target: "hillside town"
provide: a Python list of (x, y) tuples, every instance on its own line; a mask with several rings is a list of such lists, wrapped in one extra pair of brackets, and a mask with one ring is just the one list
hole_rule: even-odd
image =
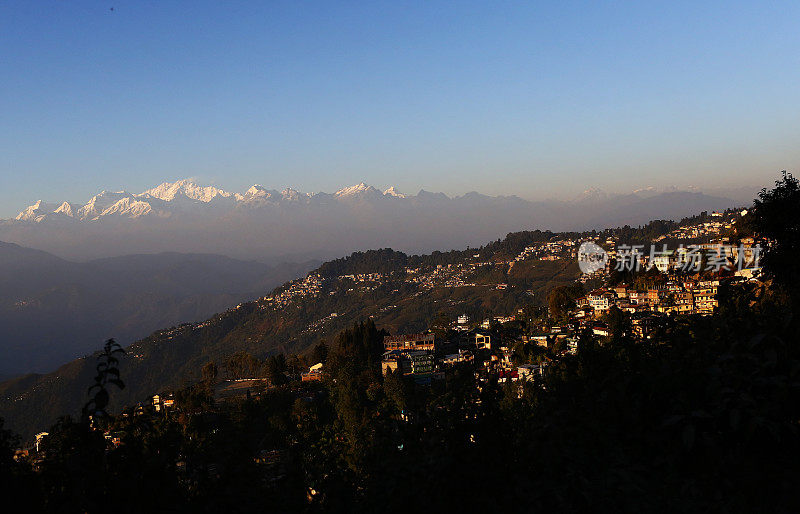
[[(384, 336), (380, 366), (382, 375), (398, 374), (423, 387), (442, 380), (456, 367), (468, 366), (474, 374), (477, 388), (490, 379), (503, 383), (536, 384), (544, 375), (549, 364), (560, 357), (576, 353), (583, 338), (599, 340), (622, 335), (637, 340), (647, 339), (660, 325), (673, 316), (712, 315), (718, 306), (717, 294), (720, 287), (760, 281), (760, 245), (754, 237), (742, 238), (736, 246), (720, 235), (731, 228), (744, 211), (736, 215), (712, 213), (713, 221), (682, 228), (669, 234), (674, 239), (695, 239), (700, 233), (710, 238), (708, 243), (644, 252), (643, 248), (619, 243), (617, 238), (558, 239), (528, 246), (511, 260), (480, 260), (480, 254), (475, 254), (465, 262), (426, 267), (407, 267), (398, 272), (346, 274), (328, 280), (318, 273), (312, 273), (257, 301), (259, 309), (285, 309), (300, 299), (368, 290), (399, 279), (422, 290), (440, 287), (489, 287), (503, 289), (508, 285), (501, 283), (478, 284), (468, 281), (478, 270), (495, 267), (510, 269), (524, 261), (574, 259), (578, 254), (578, 246), (587, 242), (601, 245), (610, 257), (603, 268), (589, 274), (592, 282), (603, 281), (601, 285), (571, 299), (556, 313), (552, 307), (533, 316), (529, 309), (519, 308), (514, 312), (474, 321), (465, 313), (450, 320), (445, 327), (430, 327), (428, 331)], [(225, 402), (258, 396), (279, 385), (264, 377), (228, 377), (217, 382), (213, 392), (213, 401)], [(155, 393), (149, 403), (139, 403), (122, 414), (122, 418), (174, 414), (180, 411), (173, 391)], [(305, 384), (292, 390), (301, 397), (308, 394), (308, 386), (325, 381), (325, 362), (313, 362), (305, 370), (283, 369), (280, 383)], [(36, 455), (48, 432), (39, 432), (31, 444), (18, 451), (17, 458), (38, 461)], [(112, 448), (123, 444), (118, 429), (106, 429), (104, 436)], [(313, 332), (339, 316), (335, 312), (309, 325), (305, 331)], [(625, 271), (631, 272), (632, 283), (621, 281), (611, 284), (611, 277)], [(259, 458), (273, 463), (279, 461), (280, 454)], [(213, 319), (192, 326), (196, 330), (214, 323)], [(180, 329), (175, 328), (163, 333), (168, 340)], [(585, 284), (588, 280), (584, 274), (576, 279), (576, 284)], [(619, 315), (626, 319), (620, 335)], [(390, 304), (384, 311), (398, 306)]]
[[(637, 288), (632, 285), (621, 284), (612, 289), (602, 287), (590, 290), (578, 302), (578, 308), (589, 305), (600, 312), (614, 305), (631, 314), (650, 312), (664, 313), (705, 314), (712, 312), (714, 304), (708, 297), (718, 284), (713, 281), (701, 280), (690, 272), (724, 269), (733, 264), (735, 275), (750, 278), (758, 275), (760, 267), (752, 265), (760, 258), (760, 247), (752, 237), (744, 239), (736, 245), (732, 245), (727, 235), (748, 211), (704, 212), (700, 222), (681, 227), (667, 234), (653, 238), (651, 246), (623, 244), (619, 236), (583, 234), (572, 237), (554, 236), (552, 240), (530, 244), (514, 256), (472, 254), (456, 262), (423, 266), (407, 266), (398, 270), (338, 275), (334, 277), (324, 277), (318, 272), (312, 272), (305, 277), (291, 282), (270, 296), (263, 297), (256, 302), (260, 309), (277, 311), (295, 306), (297, 302), (318, 298), (324, 295), (361, 294), (392, 284), (416, 287), (418, 292), (437, 289), (464, 288), (505, 289), (509, 287), (505, 281), (490, 280), (494, 270), (508, 275), (521, 265), (536, 266), (536, 262), (576, 260), (580, 244), (587, 242), (595, 243), (607, 251), (609, 259), (605, 267), (590, 273), (577, 274), (576, 281), (582, 284), (600, 284), (607, 280), (611, 271), (637, 271), (655, 268), (670, 278), (654, 288)], [(306, 329), (310, 333), (323, 327), (338, 314), (334, 312), (327, 316), (311, 322)], [(664, 241), (684, 241), (671, 249), (658, 244)]]

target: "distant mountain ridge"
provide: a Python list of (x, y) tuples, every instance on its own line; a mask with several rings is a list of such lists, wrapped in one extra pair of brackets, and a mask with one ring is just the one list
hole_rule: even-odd
[(108, 217), (120, 217), (137, 218), (147, 216), (169, 217), (188, 208), (206, 206), (231, 208), (244, 206), (257, 207), (269, 204), (310, 204), (335, 200), (349, 200), (367, 197), (371, 198), (384, 197), (395, 199), (408, 199), (412, 196), (401, 194), (393, 186), (382, 192), (364, 183), (342, 188), (333, 193), (305, 193), (289, 188), (279, 191), (255, 184), (243, 194), (228, 192), (212, 186), (200, 186), (187, 179), (172, 183), (166, 182), (138, 194), (122, 191), (114, 192), (102, 191), (82, 205), (65, 201), (59, 204), (39, 200), (19, 213), (13, 220), (39, 223), (67, 218), (83, 222), (100, 221)]
[(610, 195), (594, 188), (570, 201), (530, 201), (514, 196), (487, 196), (474, 191), (455, 197), (422, 189), (416, 195), (400, 193), (394, 186), (382, 191), (364, 182), (329, 193), (306, 193), (290, 188), (279, 191), (256, 184), (242, 193), (226, 191), (212, 186), (200, 186), (189, 180), (164, 183), (140, 193), (102, 191), (83, 204), (66, 201), (59, 203), (35, 202), (11, 220), (0, 221), (0, 239), (43, 250), (75, 261), (137, 253), (210, 253), (268, 263), (330, 259), (350, 252), (388, 246), (410, 253), (420, 253), (479, 245), (521, 228), (572, 231), (628, 224), (635, 226), (655, 218), (678, 219), (705, 210), (722, 210), (742, 204), (732, 199), (685, 191), (657, 192), (650, 190), (623, 195)]
[[(113, 192), (103, 191), (93, 197), (84, 205), (65, 201), (61, 203), (49, 203), (39, 200), (19, 213), (13, 220), (39, 223), (67, 218), (85, 222), (98, 221), (111, 217), (138, 218), (148, 216), (167, 217), (184, 212), (189, 207), (201, 207), (254, 208), (269, 205), (303, 204), (307, 205), (322, 204), (332, 201), (350, 201), (358, 199), (405, 200), (409, 202), (424, 200), (481, 200), (505, 201), (535, 205), (540, 202), (530, 202), (513, 195), (492, 197), (473, 191), (460, 196), (450, 197), (442, 193), (431, 193), (423, 189), (416, 195), (401, 194), (394, 186), (382, 191), (363, 182), (356, 185), (342, 188), (333, 193), (306, 193), (290, 188), (279, 191), (255, 184), (242, 194), (228, 192), (213, 186), (199, 186), (187, 178), (173, 183), (167, 182), (137, 194), (125, 191)], [(610, 195), (597, 188), (591, 188), (567, 203), (578, 204), (589, 201), (594, 203), (606, 201), (610, 199), (619, 200), (633, 195), (642, 199), (656, 196), (652, 188), (638, 190), (628, 195)], [(684, 192), (673, 191), (662, 194), (673, 195), (679, 194), (702, 195), (698, 192)]]

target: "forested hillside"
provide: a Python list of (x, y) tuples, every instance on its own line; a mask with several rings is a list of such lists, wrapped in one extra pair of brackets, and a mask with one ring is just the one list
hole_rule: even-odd
[[(426, 329), (438, 315), (455, 316), (462, 314), (478, 319), (493, 315), (510, 315), (520, 307), (546, 305), (548, 293), (553, 287), (572, 284), (579, 275), (577, 264), (572, 257), (555, 260), (524, 259), (517, 262), (514, 258), (530, 246), (556, 240), (578, 240), (583, 237), (605, 238), (615, 236), (631, 242), (647, 241), (680, 226), (704, 219), (696, 217), (679, 221), (655, 221), (641, 227), (626, 227), (581, 233), (557, 233), (539, 230), (516, 232), (482, 247), (421, 255), (409, 255), (389, 249), (360, 252), (325, 263), (305, 277), (282, 285), (266, 297), (239, 305), (200, 323), (185, 324), (161, 330), (131, 345), (122, 365), (130, 386), (115, 397), (114, 409), (140, 401), (157, 391), (174, 388), (197, 378), (203, 364), (243, 351), (262, 357), (278, 353), (302, 353), (320, 340), (330, 340), (339, 331), (367, 317), (392, 333)], [(0, 384), (0, 414), (13, 429), (27, 435), (49, 424), (61, 413), (75, 413), (85, 400), (85, 389), (93, 375), (93, 356), (68, 363), (50, 374), (25, 376)]]
[[(300, 353), (319, 340), (330, 339), (339, 331), (357, 321), (369, 318), (394, 333), (424, 329), (438, 313), (453, 315), (464, 313), (477, 317), (487, 314), (510, 314), (519, 305), (534, 303), (545, 304), (547, 291), (554, 286), (572, 283), (579, 273), (574, 261), (530, 261), (509, 269), (507, 263), (476, 260), (469, 251), (411, 257), (387, 249), (359, 253), (324, 265), (304, 279), (284, 284), (269, 297), (242, 304), (200, 323), (181, 325), (158, 331), (131, 346), (121, 365), (129, 387), (115, 397), (114, 408), (146, 399), (151, 394), (196, 379), (203, 364), (243, 350), (263, 357), (277, 352)], [(94, 358), (90, 356), (70, 362), (50, 374), (25, 376), (0, 384), (0, 414), (11, 428), (28, 435), (49, 424), (60, 414), (76, 412), (85, 400), (85, 391), (94, 374)], [(469, 253), (471, 261), (483, 263), (465, 276), (475, 285), (449, 287), (444, 283), (432, 287), (409, 280), (406, 265), (427, 274), (436, 271), (438, 265), (433, 263), (465, 258)], [(363, 281), (346, 276), (380, 272), (381, 277)], [(498, 289), (497, 284), (508, 284), (508, 288)], [(319, 291), (310, 292), (319, 281)]]

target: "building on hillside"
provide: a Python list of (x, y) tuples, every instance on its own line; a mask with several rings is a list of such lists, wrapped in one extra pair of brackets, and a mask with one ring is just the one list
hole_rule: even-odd
[(124, 436), (124, 432), (120, 431), (107, 431), (103, 434), (106, 441), (107, 447), (114, 448), (118, 447), (122, 445), (122, 437)]
[(384, 353), (381, 364), (382, 371), (383, 375), (387, 375), (390, 371), (394, 373), (399, 372), (405, 375), (420, 375), (433, 373), (435, 365), (434, 356), (432, 352), (423, 350), (409, 351), (401, 351), (395, 350)]
[(761, 275), (762, 269), (761, 267), (756, 267), (752, 268), (745, 268), (741, 270), (738, 270), (733, 274), (738, 277), (742, 277), (746, 279), (752, 279)]
[(717, 289), (720, 281), (714, 280), (712, 281), (700, 281), (692, 290), (695, 312), (699, 314), (712, 314), (718, 306), (718, 302), (716, 297), (717, 293)]
[(550, 338), (548, 335), (538, 335), (534, 336), (531, 336), (530, 340), (536, 344), (538, 346), (546, 348), (549, 346), (549, 342)]
[(418, 350), (435, 351), (435, 337), (433, 333), (418, 333), (412, 334), (393, 336), (386, 336), (384, 339), (384, 349), (387, 351), (414, 351)]
[(615, 294), (609, 291), (601, 290), (594, 290), (587, 297), (590, 306), (596, 311), (606, 311), (610, 309), (610, 307), (616, 303), (616, 298)]
[(632, 315), (631, 322), (633, 334), (641, 339), (648, 338), (650, 333), (654, 330), (657, 325), (657, 318), (653, 317), (650, 313), (643, 312), (633, 316)]
[(679, 292), (670, 294), (672, 301), (660, 306), (658, 310), (665, 313), (670, 313), (689, 314), (693, 312), (694, 308), (694, 299), (693, 294), (689, 291), (681, 291)]
[(306, 372), (301, 373), (301, 381), (304, 382), (317, 381), (321, 381), (323, 377), (323, 363), (318, 363), (308, 368), (310, 369)]
[(445, 365), (452, 365), (457, 364), (463, 362), (470, 362), (474, 359), (471, 351), (467, 350), (459, 350), (458, 353), (450, 354), (446, 355), (441, 359), (441, 363)]
[(48, 432), (41, 432), (35, 435), (35, 444), (34, 442), (35, 449), (37, 453), (41, 450), (41, 446), (42, 442), (49, 434)]
[(519, 380), (531, 380), (537, 377), (543, 377), (543, 366), (536, 364), (525, 364), (517, 367), (517, 373)]
[(654, 255), (652, 259), (652, 265), (657, 268), (659, 272), (666, 273), (674, 265), (675, 259), (671, 251), (658, 255)]
[(491, 335), (484, 333), (480, 332), (476, 332), (474, 338), (475, 344), (477, 349), (486, 349), (491, 350)]
[(628, 297), (630, 304), (635, 305), (644, 305), (648, 303), (648, 296), (647, 292), (633, 290), (628, 292)]
[(410, 374), (414, 375), (427, 374), (434, 372), (434, 356), (429, 352), (419, 351), (408, 352), (407, 356), (410, 362)]
[(402, 373), (403, 371), (403, 360), (402, 355), (396, 352), (387, 352), (383, 357), (381, 365), (383, 375), (386, 375), (390, 372), (395, 373), (399, 371)]
[(660, 304), (663, 299), (665, 298), (667, 293), (666, 290), (658, 288), (650, 288), (647, 292), (647, 303), (651, 305), (656, 305)]
[(498, 317), (495, 317), (494, 320), (495, 321), (499, 323), (503, 324), (511, 322), (516, 321), (517, 317), (515, 316), (502, 316)]
[(159, 395), (157, 394), (152, 397), (152, 404), (156, 412), (160, 412), (163, 410), (165, 411), (174, 407), (174, 397), (172, 394), (168, 395)]
[(569, 338), (567, 341), (567, 352), (574, 355), (577, 354), (578, 346), (578, 339), (574, 338)]
[(683, 291), (683, 289), (679, 283), (675, 281), (668, 281), (665, 285), (665, 290), (669, 293), (678, 293)]
[(688, 271), (697, 269), (700, 264), (700, 254), (697, 249), (685, 247), (681, 245), (675, 251), (675, 267)]

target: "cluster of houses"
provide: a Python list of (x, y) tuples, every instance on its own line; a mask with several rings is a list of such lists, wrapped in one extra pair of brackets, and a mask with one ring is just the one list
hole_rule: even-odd
[(686, 246), (681, 245), (671, 249), (665, 245), (651, 245), (648, 249), (641, 245), (612, 245), (609, 254), (619, 271), (630, 270), (640, 271), (655, 268), (662, 273), (712, 271), (717, 272), (729, 270), (741, 276), (748, 274), (758, 273), (762, 247), (752, 237), (743, 239), (737, 244), (731, 244), (727, 238), (720, 238), (708, 243), (695, 244)]
[(548, 241), (534, 244), (523, 249), (508, 265), (513, 266), (514, 263), (531, 258), (542, 260), (556, 260), (562, 258), (568, 258), (574, 255), (577, 243), (577, 241), (569, 239), (561, 239), (563, 240)]
[(262, 310), (273, 308), (279, 309), (288, 306), (294, 299), (310, 296), (317, 296), (322, 290), (324, 279), (317, 273), (311, 273), (304, 278), (296, 280), (289, 283), (287, 287), (280, 292), (272, 296), (267, 296), (260, 299), (257, 302)]
[(495, 265), (491, 262), (465, 262), (461, 263), (453, 263), (442, 265), (438, 265), (432, 269), (416, 268), (408, 267), (405, 269), (406, 275), (406, 281), (412, 283), (419, 285), (422, 289), (431, 289), (437, 287), (475, 287), (477, 284), (469, 277), (476, 271), (481, 268)]
[(718, 212), (712, 212), (710, 216), (712, 220), (690, 225), (680, 227), (654, 240), (656, 242), (666, 239), (698, 239), (716, 236), (725, 231), (731, 230), (739, 217), (745, 216), (749, 211), (745, 210), (740, 211)]
[(716, 294), (720, 283), (719, 279), (707, 280), (694, 280), (689, 279), (682, 281), (668, 281), (663, 286), (653, 287), (644, 290), (629, 288), (627, 284), (596, 289), (576, 301), (578, 310), (572, 315), (577, 318), (599, 317), (613, 306), (631, 314), (650, 312), (668, 314), (672, 313), (687, 314), (712, 314), (718, 305)]
[(480, 380), (486, 380), (490, 374), (496, 374), (500, 382), (530, 379), (542, 375), (545, 363), (516, 365), (514, 361), (510, 345), (518, 341), (533, 342), (544, 347), (553, 344), (554, 338), (546, 336), (539, 337), (538, 341), (527, 336), (509, 339), (506, 345), (501, 344), (501, 337), (498, 333), (480, 329), (473, 329), (467, 333), (463, 333), (448, 341), (437, 341), (434, 333), (421, 333), (392, 336), (386, 336), (384, 340), (385, 351), (381, 364), (383, 374), (398, 373), (413, 379), (415, 383), (422, 385), (430, 384), (432, 380), (442, 379), (452, 366), (467, 363), (478, 364), (477, 375)]

